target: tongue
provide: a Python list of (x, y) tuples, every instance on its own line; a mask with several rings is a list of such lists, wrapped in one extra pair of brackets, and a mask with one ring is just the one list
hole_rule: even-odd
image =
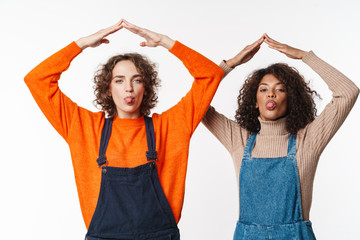
[(266, 104), (266, 108), (269, 110), (273, 110), (276, 106), (276, 103), (272, 101), (270, 101)]
[(129, 97), (127, 97), (126, 99), (125, 97), (125, 101), (128, 105), (129, 104), (133, 102), (133, 98)]

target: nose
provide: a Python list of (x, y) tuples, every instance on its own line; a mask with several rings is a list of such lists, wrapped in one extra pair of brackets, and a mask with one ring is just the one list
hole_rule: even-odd
[(270, 98), (274, 98), (276, 95), (274, 91), (273, 90), (269, 90), (268, 93), (268, 97)]
[(132, 81), (126, 81), (125, 90), (127, 92), (132, 92), (133, 90), (133, 88)]

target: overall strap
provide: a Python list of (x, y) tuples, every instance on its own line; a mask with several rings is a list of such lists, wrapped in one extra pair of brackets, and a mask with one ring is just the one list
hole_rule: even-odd
[(290, 157), (295, 157), (296, 155), (296, 134), (292, 134), (289, 136), (288, 147), (288, 151), (287, 155)]
[(251, 134), (246, 144), (243, 156), (243, 158), (249, 158), (251, 157), (251, 153), (255, 143), (256, 137), (258, 133), (259, 132)]
[(146, 153), (146, 157), (148, 161), (155, 160), (157, 160), (157, 153), (155, 149), (155, 139), (153, 122), (151, 117), (145, 116), (144, 117), (146, 130), (146, 134), (147, 140), (148, 150)]
[(113, 118), (107, 118), (106, 117), (104, 126), (102, 130), (101, 141), (100, 140), (99, 158), (95, 161), (97, 161), (98, 167), (100, 167), (104, 164), (106, 164), (107, 160), (105, 156), (105, 154), (108, 144), (111, 133)]

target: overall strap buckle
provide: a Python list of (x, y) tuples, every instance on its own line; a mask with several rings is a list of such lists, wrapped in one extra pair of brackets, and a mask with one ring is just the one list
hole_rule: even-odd
[(96, 159), (98, 167), (100, 167), (108, 162), (107, 161), (105, 154), (108, 144), (110, 138), (113, 120), (113, 118), (106, 118), (105, 121), (102, 131), (100, 143), (99, 156), (97, 160)]
[(98, 165), (98, 167), (100, 167), (108, 162), (107, 161), (107, 160), (105, 156), (103, 156), (105, 155), (101, 156), (96, 160)]

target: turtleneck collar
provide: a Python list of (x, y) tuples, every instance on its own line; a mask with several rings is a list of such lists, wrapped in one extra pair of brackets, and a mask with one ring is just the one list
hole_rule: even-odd
[(286, 121), (287, 117), (284, 117), (274, 121), (265, 121), (258, 117), (261, 127), (259, 134), (262, 135), (284, 135), (288, 134), (288, 131), (286, 129)]

